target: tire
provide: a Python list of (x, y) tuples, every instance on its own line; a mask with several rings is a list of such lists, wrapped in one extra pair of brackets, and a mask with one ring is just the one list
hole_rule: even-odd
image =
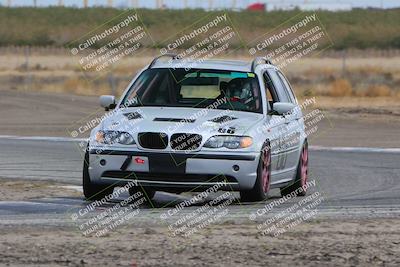
[(82, 178), (83, 191), (84, 195), (87, 200), (99, 200), (103, 198), (107, 195), (112, 194), (114, 188), (111, 186), (101, 185), (94, 183), (91, 182), (89, 173), (88, 169), (89, 165), (89, 153), (90, 152), (86, 151), (83, 166), (83, 180)]
[(139, 185), (137, 186), (131, 187), (129, 188), (129, 192), (130, 196), (132, 196), (136, 193), (138, 192), (142, 192), (143, 194), (149, 202), (153, 198), (156, 192), (155, 190), (147, 189), (144, 188)]
[(271, 179), (271, 154), (270, 145), (267, 141), (263, 146), (262, 150), (260, 153), (260, 158), (257, 169), (257, 178), (254, 187), (250, 190), (240, 191), (241, 202), (250, 202), (261, 201), (267, 198), (270, 187)]
[(307, 182), (308, 174), (308, 145), (307, 140), (306, 140), (303, 145), (298, 165), (295, 179), (294, 183), (284, 188), (280, 188), (281, 195), (283, 196), (297, 191), (297, 195), (300, 196), (305, 196), (307, 192), (303, 189)]

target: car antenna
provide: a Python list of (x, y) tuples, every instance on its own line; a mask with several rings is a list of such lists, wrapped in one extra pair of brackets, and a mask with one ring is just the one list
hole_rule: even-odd
[(257, 57), (252, 61), (251, 70), (253, 73), (257, 65), (263, 64), (267, 64), (274, 65), (270, 59), (266, 57)]
[(174, 60), (178, 58), (179, 57), (175, 54), (171, 53), (168, 53), (161, 55), (154, 58), (150, 64), (149, 63), (148, 69), (151, 69), (152, 67), (160, 58), (165, 57), (170, 57)]

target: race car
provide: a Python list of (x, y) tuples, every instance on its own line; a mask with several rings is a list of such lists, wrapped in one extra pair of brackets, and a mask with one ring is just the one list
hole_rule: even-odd
[(266, 58), (256, 58), (251, 62), (231, 60), (215, 60), (192, 61), (180, 58), (175, 55), (166, 54), (156, 58), (135, 76), (118, 101), (111, 95), (100, 96), (100, 104), (107, 111), (100, 124), (91, 131), (83, 167), (83, 191), (87, 199), (100, 199), (113, 192), (114, 187), (126, 185), (129, 181), (133, 181), (138, 185), (130, 189), (131, 194), (141, 191), (150, 199), (154, 197), (156, 191), (179, 193), (187, 191), (200, 191), (218, 185), (219, 190), (239, 191), (241, 201), (260, 201), (266, 199), (271, 188), (280, 188), (282, 195), (293, 193), (305, 196), (308, 171), (308, 145), (302, 113), (290, 84), (282, 72)]

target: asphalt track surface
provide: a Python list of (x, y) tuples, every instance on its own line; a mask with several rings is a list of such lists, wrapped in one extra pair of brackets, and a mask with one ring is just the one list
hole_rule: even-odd
[[(310, 188), (308, 195), (318, 192), (321, 199), (316, 217), (326, 218), (331, 217), (361, 218), (380, 217), (400, 217), (400, 149), (346, 148), (336, 148), (310, 147), (310, 180), (315, 180), (315, 186)], [(0, 137), (0, 178), (55, 181), (71, 185), (79, 191), (81, 183), (82, 160), (83, 156), (77, 143), (70, 140), (56, 139), (49, 141), (38, 139), (23, 139), (7, 137)], [(74, 223), (70, 215), (83, 208), (89, 203), (81, 197), (68, 197), (50, 198), (43, 195), (43, 198), (26, 201), (0, 201), (0, 225), (70, 225)], [(160, 214), (164, 213), (181, 201), (191, 197), (187, 195), (180, 195), (158, 192), (155, 197), (153, 203), (143, 204), (140, 208), (140, 213), (129, 223), (136, 224), (156, 224), (161, 223)], [(255, 214), (267, 204), (280, 199), (280, 194), (278, 190), (272, 190), (270, 198), (264, 202), (256, 203), (246, 203), (234, 202), (229, 207), (229, 213), (222, 219), (226, 221), (251, 222), (250, 216)], [(293, 205), (299, 201), (299, 197), (287, 201), (261, 216), (253, 216), (253, 220), (261, 220)], [(207, 199), (203, 202), (183, 209), (182, 214), (190, 212), (202, 205), (211, 199)], [(117, 203), (122, 199), (116, 199), (111, 202), (97, 208), (95, 212), (99, 212)]]

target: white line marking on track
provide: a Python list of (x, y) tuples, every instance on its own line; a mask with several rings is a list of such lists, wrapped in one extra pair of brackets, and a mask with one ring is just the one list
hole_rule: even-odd
[(35, 141), (43, 141), (62, 142), (77, 142), (86, 141), (89, 139), (85, 138), (79, 138), (65, 137), (61, 137), (41, 136), (24, 136), (6, 135), (0, 135), (0, 139), (9, 139), (16, 140)]
[(363, 152), (382, 153), (400, 153), (400, 148), (387, 148), (367, 147), (335, 147), (315, 146), (310, 146), (310, 150), (315, 151), (326, 151), (345, 152)]
[[(310, 145), (309, 149), (312, 151), (322, 151), (345, 152), (353, 152), (374, 153), (400, 153), (400, 148), (390, 148), (368, 147), (337, 147), (315, 146)], [(85, 138), (59, 137), (43, 136), (26, 136), (4, 135), (0, 135), (0, 139), (18, 140), (33, 141), (39, 141), (62, 142), (79, 142), (86, 141), (89, 139)]]
[(70, 185), (64, 185), (62, 186), (59, 185), (55, 186), (51, 186), (57, 188), (61, 188), (75, 190), (82, 193), (83, 191), (83, 190), (82, 186)]

